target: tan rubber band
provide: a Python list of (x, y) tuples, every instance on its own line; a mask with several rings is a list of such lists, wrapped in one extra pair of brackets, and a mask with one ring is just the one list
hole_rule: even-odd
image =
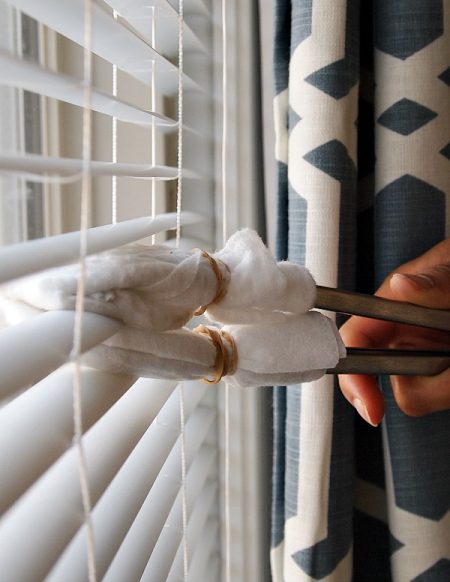
[(199, 307), (194, 313), (195, 316), (203, 315), (210, 305), (219, 301), (223, 298), (227, 291), (227, 287), (228, 281), (224, 277), (220, 268), (219, 263), (224, 266), (227, 271), (230, 272), (229, 268), (226, 264), (219, 260), (214, 258), (208, 253), (200, 249), (194, 249), (201, 251), (201, 256), (207, 259), (217, 280), (217, 287), (216, 294), (212, 301), (206, 305)]
[[(204, 325), (200, 325), (193, 330), (194, 332), (207, 337), (211, 340), (216, 350), (216, 356), (214, 364), (214, 374), (212, 378), (203, 378), (202, 382), (209, 384), (218, 384), (224, 376), (233, 374), (236, 371), (238, 362), (237, 348), (234, 338), (226, 331), (208, 327)], [(230, 353), (224, 344), (224, 339), (228, 342), (231, 348)]]

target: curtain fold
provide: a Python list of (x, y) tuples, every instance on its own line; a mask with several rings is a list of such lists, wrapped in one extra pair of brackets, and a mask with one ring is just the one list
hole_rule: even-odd
[[(318, 283), (372, 293), (388, 273), (448, 236), (450, 181), (450, 1), (376, 0), (360, 4), (357, 0), (276, 0), (274, 45), (276, 154), (278, 167), (278, 257), (307, 265)], [(374, 429), (356, 417), (330, 377), (317, 382), (274, 390), (274, 459), (272, 519), (272, 573), (274, 581), (326, 580), (331, 581), (450, 581), (450, 412), (437, 413), (423, 418), (409, 418), (396, 407), (387, 378), (379, 380), (386, 399), (386, 417), (381, 427)]]

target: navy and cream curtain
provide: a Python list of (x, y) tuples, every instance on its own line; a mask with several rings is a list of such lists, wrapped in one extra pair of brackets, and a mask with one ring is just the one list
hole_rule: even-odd
[[(428, 0), (277, 0), (275, 19), (275, 115), (278, 174), (278, 255), (306, 265), (320, 284), (372, 293), (391, 269), (420, 254), (450, 234), (450, 0)], [(387, 378), (380, 381), (386, 398), (386, 415), (381, 427), (374, 429), (357, 418), (330, 376), (319, 381), (301, 386), (275, 388), (272, 560), (273, 582), (317, 580), (335, 582), (448, 582), (450, 578), (450, 411), (419, 418), (406, 417), (394, 403)]]

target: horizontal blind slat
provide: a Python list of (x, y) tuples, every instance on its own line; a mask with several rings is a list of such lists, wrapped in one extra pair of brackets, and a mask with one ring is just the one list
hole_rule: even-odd
[[(207, 580), (216, 581), (221, 580), (221, 566), (222, 562), (220, 553), (217, 551), (211, 555), (209, 560), (205, 568), (204, 573), (200, 579), (203, 580)], [(193, 577), (191, 580), (188, 576), (188, 582), (194, 582)], [(216, 535), (220, 535), (219, 530), (216, 530)]]
[[(31, 319), (0, 331), (0, 398), (10, 397), (20, 390), (37, 382), (67, 362), (73, 347), (73, 333), (75, 317), (75, 313), (68, 311), (55, 311), (43, 313)], [(84, 313), (83, 318), (81, 345), (81, 352), (86, 351), (94, 347), (118, 331), (121, 326), (119, 322), (94, 313)]]
[[(184, 10), (185, 14), (199, 14), (207, 16), (211, 14), (204, 0), (184, 0), (185, 5)], [(169, 3), (176, 11), (178, 8), (178, 0), (161, 0), (165, 3)]]
[[(181, 467), (180, 454), (180, 447), (178, 443), (172, 450), (162, 468), (140, 510), (112, 560), (103, 579), (104, 582), (120, 582), (128, 578), (138, 580), (144, 570), (150, 555), (178, 494), (180, 490), (180, 471)], [(214, 412), (210, 411), (205, 417), (207, 426), (196, 427), (197, 435), (194, 435), (195, 442), (190, 442), (186, 461), (187, 463), (186, 489), (190, 491), (191, 500), (196, 498), (204, 482), (210, 473), (216, 451), (212, 447), (202, 446), (205, 433), (209, 428), (215, 417)], [(186, 440), (191, 438), (190, 432), (186, 426)]]
[[(123, 6), (130, 3), (134, 10), (144, 13), (151, 7), (155, 7), (158, 15), (165, 16), (170, 16), (178, 11), (178, 0), (115, 0), (116, 4)], [(205, 3), (204, 0), (184, 0), (184, 15), (197, 15), (210, 16), (210, 12)]]
[[(103, 58), (149, 86), (152, 80), (152, 66), (156, 67), (159, 91), (166, 95), (175, 95), (178, 90), (178, 68), (122, 25), (98, 5), (93, 2), (92, 7), (92, 25), (94, 32), (91, 44), (92, 52)], [(8, 0), (11, 4), (43, 24), (65, 36), (84, 47), (84, 4), (82, 0), (39, 0)], [(191, 79), (187, 75), (183, 75), (185, 90), (200, 90), (199, 86)]]
[[(154, 0), (105, 0), (107, 4), (117, 11), (117, 13), (133, 26), (150, 44), (152, 40), (151, 37), (153, 14), (153, 8), (155, 12), (155, 47), (161, 53), (172, 58), (178, 54), (178, 12), (167, 2), (157, 2)], [(194, 33), (190, 27), (184, 21), (183, 26), (183, 41), (184, 53), (197, 52), (205, 53), (206, 49), (200, 40)]]
[(191, 582), (208, 579), (207, 568), (209, 560), (217, 553), (217, 542), (219, 531), (219, 525), (217, 519), (210, 518), (203, 527), (202, 536), (202, 541), (195, 549), (188, 572), (188, 581)]
[[(46, 269), (74, 262), (79, 259), (80, 239), (80, 233), (77, 231), (7, 246), (0, 248), (0, 283), (4, 283), (10, 280), (21, 277)], [(126, 244), (135, 242), (143, 238), (168, 230), (176, 228), (177, 220), (177, 213), (166, 213), (153, 218), (143, 217), (113, 224), (88, 229), (86, 234), (87, 242), (87, 254), (99, 253)], [(180, 217), (181, 225), (200, 223), (206, 219), (198, 214), (190, 212), (182, 212)]]
[[(204, 534), (204, 527), (209, 515), (220, 512), (217, 506), (217, 484), (211, 480), (204, 483), (203, 490), (198, 492), (198, 497), (202, 499), (202, 503), (195, 507), (188, 522), (187, 535), (188, 544), (191, 549), (191, 564), (197, 548), (202, 552), (202, 537)], [(183, 569), (183, 543), (181, 542), (178, 547), (176, 554), (169, 572), (166, 582), (174, 582), (180, 579)]]
[[(78, 529), (83, 525), (83, 517), (76, 451), (72, 448), (59, 459), (10, 510), (0, 521), (0, 562), (2, 566), (2, 575), (7, 580), (40, 580), (44, 578)], [(91, 500), (94, 505), (168, 399), (177, 384), (170, 382), (141, 379), (86, 433), (83, 439), (88, 469)]]
[[(5, 406), (0, 411), (0, 470), (1, 478), (0, 501), (0, 514), (5, 511), (72, 445), (73, 431), (73, 368), (69, 365), (54, 373)], [(87, 431), (125, 392), (132, 384), (134, 380), (129, 376), (122, 376), (85, 368), (81, 371), (81, 383), (83, 432)]]
[[(181, 513), (181, 495), (178, 495), (176, 503), (173, 508), (156, 544), (141, 578), (141, 582), (159, 582), (167, 579), (183, 536)], [(202, 503), (196, 503), (190, 516), (187, 529), (189, 530), (189, 523), (192, 518), (195, 522), (204, 520), (211, 511), (212, 505), (216, 497), (216, 491), (217, 485), (208, 483), (205, 491), (198, 494), (198, 497), (202, 496)]]
[[(0, 155), (0, 171), (23, 175), (29, 181), (33, 181), (33, 175), (44, 175), (69, 177), (65, 179), (81, 180), (83, 169), (83, 159), (50, 157), (36, 154), (4, 154)], [(92, 160), (87, 165), (89, 173), (92, 177), (99, 176), (119, 176), (165, 180), (175, 180), (178, 176), (178, 169), (172, 166), (117, 162), (117, 163)], [(185, 168), (181, 171), (183, 178), (201, 178), (199, 174)]]
[[(99, 577), (103, 577), (117, 550), (126, 535), (173, 446), (179, 439), (179, 431), (174, 430), (179, 423), (178, 395), (176, 392), (167, 404), (172, 407), (169, 411), (162, 410), (156, 422), (151, 426), (125, 462), (91, 513), (96, 543), (96, 566)], [(77, 567), (86, 564), (86, 545), (85, 530), (81, 529), (70, 544), (48, 577), (48, 582), (60, 580), (67, 582), (77, 582)], [(191, 441), (190, 447), (194, 450), (200, 445), (196, 441), (201, 440), (201, 435), (197, 436), (195, 432), (202, 433), (201, 426), (203, 422), (209, 425), (214, 415), (211, 411), (205, 411), (204, 407), (192, 411), (205, 391), (205, 387), (195, 387), (198, 397), (187, 402), (186, 442)], [(134, 568), (130, 563), (129, 579), (139, 579), (132, 575)], [(168, 411), (168, 426), (164, 426), (164, 418)], [(127, 495), (122, 495), (125, 490)]]
[[(20, 59), (0, 48), (0, 67), (1, 73), (0, 84), (7, 85), (26, 90), (75, 105), (83, 108), (84, 90), (82, 81), (70, 76), (48, 70), (35, 63)], [(144, 110), (98, 89), (92, 88), (90, 105), (92, 110), (115, 117), (120, 121), (149, 126), (154, 122), (161, 131), (175, 131), (177, 127), (177, 121), (156, 112)]]

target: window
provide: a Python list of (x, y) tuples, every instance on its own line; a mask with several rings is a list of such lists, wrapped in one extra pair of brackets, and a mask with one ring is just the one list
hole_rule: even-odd
[[(195, 382), (185, 386), (185, 432), (180, 436), (179, 386), (172, 382), (113, 375), (86, 368), (82, 370), (82, 418), (98, 578), (121, 580), (182, 580), (184, 564), (183, 548), (188, 547), (189, 581), (225, 579), (225, 557), (230, 549), (232, 580), (264, 580), (268, 570), (267, 517), (269, 480), (264, 476), (269, 438), (265, 414), (267, 394), (263, 389), (230, 394), (231, 437), (227, 453), (230, 466), (229, 512), (232, 534), (231, 547), (226, 549), (224, 530), (224, 392)], [(76, 258), (78, 246), (51, 237), (79, 230), (83, 128), (83, 1), (12, 0), (1, 2), (2, 19), (1, 149), (0, 153), (2, 280)], [(63, 323), (59, 313), (40, 315), (20, 313), (21, 322), (0, 331), (1, 391), (1, 471), (5, 478), (1, 488), (0, 566), (7, 579), (85, 580), (87, 553), (73, 429), (73, 365), (64, 363), (71, 351), (73, 319)], [(174, 240), (164, 224), (156, 234), (148, 218), (176, 211), (178, 52), (178, 1), (109, 0), (92, 3), (92, 158), (88, 221), (91, 228), (118, 222), (116, 229), (106, 226), (108, 246), (120, 244), (112, 233), (127, 231), (124, 241), (145, 236), (148, 243)], [(183, 212), (190, 212), (180, 234), (185, 248), (221, 246), (222, 219), (221, 168), (221, 6), (217, 0), (185, 0), (183, 108)], [(261, 229), (263, 219), (258, 161), (257, 55), (254, 2), (227, 1), (228, 122), (229, 126), (227, 223), (229, 232), (246, 225)], [(113, 331), (86, 319), (84, 324), (92, 346)], [(186, 462), (185, 484), (187, 523), (183, 529), (183, 492), (180, 483), (182, 451)], [(66, 353), (55, 357), (52, 348), (66, 341)], [(7, 309), (9, 325), (16, 314)]]

